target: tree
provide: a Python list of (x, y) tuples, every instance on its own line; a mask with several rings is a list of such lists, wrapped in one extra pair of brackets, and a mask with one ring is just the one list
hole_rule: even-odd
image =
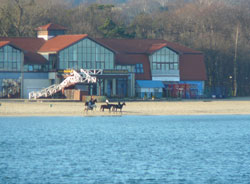
[(108, 38), (131, 38), (134, 36), (129, 34), (125, 32), (126, 28), (122, 25), (120, 26), (116, 24), (116, 23), (109, 19), (106, 19), (106, 20), (103, 25), (99, 27), (99, 30), (103, 33), (103, 37)]

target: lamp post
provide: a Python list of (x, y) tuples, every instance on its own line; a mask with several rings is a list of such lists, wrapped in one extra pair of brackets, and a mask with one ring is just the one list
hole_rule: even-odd
[(233, 70), (233, 96), (237, 96), (237, 56), (238, 46), (239, 30), (239, 24), (237, 24), (235, 40), (235, 50), (234, 55)]
[(230, 96), (233, 95), (233, 89), (232, 78), (233, 78), (231, 74), (229, 77), (230, 82), (229, 80), (230, 84), (229, 87), (230, 85)]
[(23, 98), (23, 84), (24, 86), (23, 82), (24, 84), (23, 79), (24, 81), (23, 76), (24, 62), (24, 52), (21, 52), (22, 56), (21, 57), (21, 64), (20, 68), (21, 72), (21, 98)]

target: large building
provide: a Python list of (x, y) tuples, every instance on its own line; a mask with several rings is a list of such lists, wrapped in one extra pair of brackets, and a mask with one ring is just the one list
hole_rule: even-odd
[(92, 38), (85, 34), (77, 35), (65, 35), (65, 27), (55, 24), (48, 24), (37, 28), (37, 38), (24, 38), (0, 37), (0, 97), (9, 97), (13, 96), (27, 98), (30, 91), (38, 91), (53, 84), (57, 84), (63, 81), (64, 72), (69, 69), (73, 69), (77, 71), (81, 69), (102, 69), (102, 74), (97, 76), (97, 83), (91, 84), (86, 83), (74, 85), (73, 88), (87, 91), (88, 95), (104, 95), (110, 97), (147, 97), (151, 96), (160, 97), (164, 96), (169, 97), (180, 97), (189, 98), (202, 96), (204, 92), (204, 82), (206, 79), (206, 73), (203, 54), (199, 52), (181, 45), (161, 40), (143, 39), (108, 39)]

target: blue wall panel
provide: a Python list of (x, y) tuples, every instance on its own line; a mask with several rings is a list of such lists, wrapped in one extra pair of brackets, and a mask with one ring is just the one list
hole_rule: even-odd
[(24, 73), (24, 78), (27, 79), (48, 79), (48, 73)]
[[(24, 73), (24, 79), (48, 79), (48, 73)], [(19, 79), (21, 77), (21, 73), (9, 72), (0, 72), (0, 79)]]
[(0, 79), (18, 79), (20, 77), (20, 73), (5, 72), (0, 72)]

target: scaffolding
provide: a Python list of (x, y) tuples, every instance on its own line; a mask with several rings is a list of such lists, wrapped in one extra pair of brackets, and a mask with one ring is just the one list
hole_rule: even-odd
[(67, 87), (74, 85), (77, 83), (96, 83), (96, 81), (97, 81), (95, 76), (98, 75), (102, 74), (103, 71), (100, 69), (95, 69), (89, 70), (85, 69), (81, 69), (79, 73), (72, 69), (70, 75), (67, 76), (66, 79), (59, 84), (54, 84), (37, 92), (33, 91), (29, 93), (29, 99), (35, 99), (43, 97), (48, 97), (62, 90)]

